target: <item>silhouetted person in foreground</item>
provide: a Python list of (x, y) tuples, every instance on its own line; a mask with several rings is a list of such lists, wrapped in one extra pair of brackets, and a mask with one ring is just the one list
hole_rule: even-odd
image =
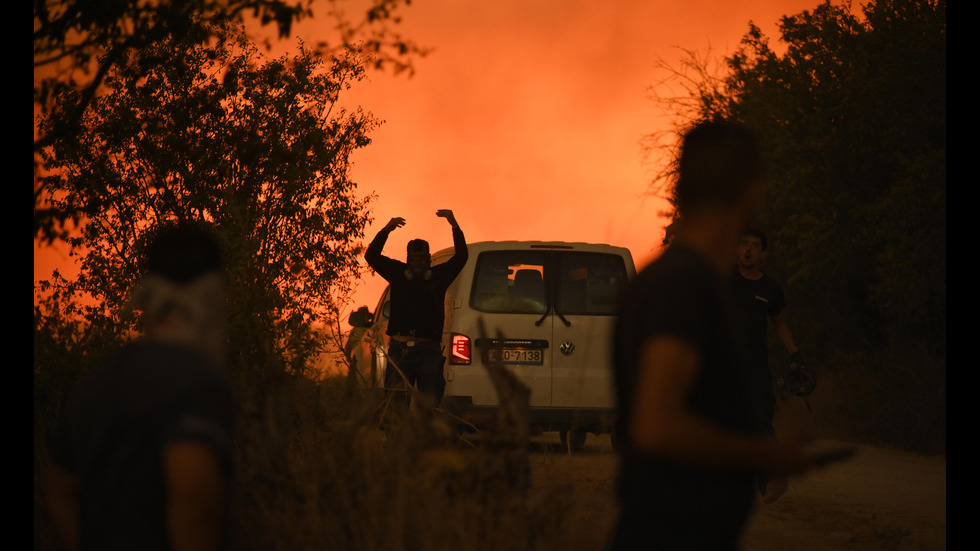
[[(451, 210), (438, 210), (436, 215), (447, 219), (452, 228), (455, 255), (446, 262), (432, 267), (428, 243), (420, 238), (409, 241), (407, 248), (407, 262), (401, 262), (382, 255), (382, 250), (390, 232), (406, 223), (403, 217), (392, 218), (369, 245), (365, 257), (369, 265), (390, 284), (390, 316), (387, 333), (391, 337), (388, 352), (390, 362), (385, 373), (385, 388), (406, 391), (415, 384), (429, 406), (438, 406), (442, 399), (446, 384), (443, 372), (442, 336), (444, 321), (445, 293), (467, 262), (468, 252), (464, 236)], [(411, 394), (405, 392), (406, 404)]]
[(51, 449), (51, 461), (44, 475), (50, 512), (69, 550), (146, 550), (221, 549), (227, 545), (232, 459), (232, 434), (235, 405), (230, 386), (218, 367), (222, 360), (223, 308), (225, 282), (218, 246), (209, 232), (195, 225), (162, 230), (147, 249), (147, 270), (129, 306), (143, 311), (146, 337), (128, 345), (102, 363), (70, 398)]
[(764, 188), (759, 152), (751, 135), (742, 127), (725, 123), (703, 123), (684, 136), (675, 196), (680, 216), (672, 245), (634, 280), (624, 297), (615, 333), (615, 361), (618, 404), (617, 431), (624, 443), (618, 493), (622, 509), (611, 549), (734, 550), (752, 506), (757, 471), (779, 476), (803, 472), (809, 465), (795, 442), (781, 442), (758, 431), (746, 380), (745, 361), (736, 337), (727, 283), (737, 240), (760, 206)]
[[(789, 327), (784, 314), (786, 303), (783, 291), (779, 283), (762, 271), (762, 265), (767, 255), (768, 241), (762, 230), (752, 227), (743, 232), (738, 244), (736, 269), (732, 271), (729, 282), (742, 342), (749, 354), (750, 389), (757, 405), (757, 421), (760, 431), (774, 435), (773, 421), (776, 403), (772, 375), (768, 360), (768, 327), (772, 326), (774, 334), (790, 356), (793, 369), (807, 369)], [(787, 485), (784, 478), (771, 481), (765, 476), (760, 476), (758, 487), (767, 504), (775, 501), (786, 491)]]

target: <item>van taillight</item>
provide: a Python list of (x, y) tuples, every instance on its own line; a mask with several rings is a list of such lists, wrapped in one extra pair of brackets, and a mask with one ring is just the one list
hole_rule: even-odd
[(451, 350), (449, 363), (455, 365), (469, 365), (471, 362), (471, 341), (466, 335), (453, 333), (451, 337)]

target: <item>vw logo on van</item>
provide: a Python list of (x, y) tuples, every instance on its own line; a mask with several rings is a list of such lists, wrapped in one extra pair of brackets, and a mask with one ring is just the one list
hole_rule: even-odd
[(571, 355), (574, 351), (575, 347), (573, 343), (569, 341), (563, 341), (559, 347), (559, 349), (565, 356)]

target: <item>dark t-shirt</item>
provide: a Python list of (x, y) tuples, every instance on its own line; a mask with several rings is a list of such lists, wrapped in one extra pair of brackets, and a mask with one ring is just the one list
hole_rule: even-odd
[(768, 331), (769, 317), (779, 315), (785, 307), (784, 294), (779, 284), (773, 279), (765, 275), (755, 280), (744, 278), (736, 268), (730, 277), (730, 286), (741, 337), (751, 356), (751, 361), (757, 366), (768, 366)]
[(468, 259), (468, 252), (462, 231), (458, 228), (453, 228), (454, 248), (454, 256), (445, 262), (431, 267), (429, 277), (409, 277), (409, 268), (407, 264), (382, 255), (381, 252), (390, 232), (382, 229), (369, 246), (365, 256), (369, 265), (390, 284), (391, 307), (387, 335), (415, 336), (440, 341), (442, 336), (445, 314), (445, 295), (448, 288), (459, 274)]
[(685, 402), (693, 412), (717, 426), (733, 432), (752, 434), (754, 429), (744, 370), (744, 357), (737, 343), (725, 283), (697, 253), (681, 244), (675, 244), (635, 279), (624, 297), (615, 334), (615, 357), (618, 409), (618, 433), (624, 443), (619, 492), (623, 514), (618, 534), (619, 543), (657, 523), (663, 536), (650, 536), (658, 541), (678, 543), (678, 537), (712, 534), (711, 541), (728, 543), (734, 541), (751, 508), (754, 474), (748, 471), (714, 470), (688, 467), (635, 450), (629, 441), (627, 427), (633, 411), (634, 391), (642, 346), (650, 339), (661, 335), (679, 338), (696, 348), (700, 359), (700, 369)]
[(202, 352), (186, 347), (152, 342), (141, 342), (127, 346), (104, 362), (79, 388), (68, 402), (52, 448), (52, 460), (62, 468), (78, 477), (81, 484), (80, 508), (81, 548), (106, 550), (141, 549), (170, 549), (165, 521), (166, 489), (162, 464), (162, 454), (166, 444), (190, 440), (204, 442), (214, 449), (230, 477), (232, 450), (232, 434), (235, 404), (229, 383)]

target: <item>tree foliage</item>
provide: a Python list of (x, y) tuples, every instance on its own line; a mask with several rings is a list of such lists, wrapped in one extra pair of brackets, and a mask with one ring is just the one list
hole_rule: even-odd
[[(77, 219), (80, 214), (68, 206), (58, 210), (46, 202), (50, 192), (39, 177), (51, 169), (39, 162), (39, 152), (57, 140), (63, 140), (84, 131), (83, 120), (93, 100), (103, 88), (105, 79), (121, 64), (135, 65), (134, 59), (168, 36), (190, 44), (206, 44), (214, 39), (213, 24), (225, 20), (274, 25), (280, 38), (289, 37), (293, 23), (314, 16), (314, 7), (323, 11), (316, 14), (331, 21), (324, 28), (333, 30), (331, 38), (315, 45), (312, 49), (325, 57), (342, 56), (353, 47), (371, 56), (371, 64), (380, 69), (391, 68), (396, 72), (411, 71), (414, 58), (426, 51), (397, 33), (394, 26), (400, 21), (397, 9), (411, 0), (374, 0), (352, 16), (345, 8), (343, 0), (115, 0), (34, 0), (34, 113), (47, 121), (43, 129), (35, 125), (34, 158), (34, 235), (49, 242), (67, 235), (63, 222)], [(167, 63), (167, 59), (147, 55), (138, 64), (145, 73), (154, 70), (154, 64)]]
[[(719, 118), (743, 122), (758, 134), (768, 161), (768, 191), (760, 225), (769, 233), (771, 250), (766, 269), (787, 284), (796, 335), (807, 352), (825, 365), (846, 365), (866, 393), (884, 397), (876, 405), (850, 417), (851, 425), (881, 414), (880, 427), (893, 427), (889, 441), (906, 445), (918, 437), (921, 447), (945, 446), (946, 258), (946, 0), (872, 0), (855, 11), (850, 3), (824, 2), (811, 10), (780, 19), (780, 45), (776, 47), (752, 24), (734, 54), (725, 59), (722, 71), (712, 71), (708, 58), (691, 53), (682, 69), (673, 71), (667, 83), (681, 86), (684, 93), (673, 96), (666, 85), (656, 88), (656, 98), (675, 115), (679, 133), (700, 121)], [(664, 144), (663, 135), (653, 135), (651, 145)], [(670, 177), (676, 162), (663, 172)]]
[[(334, 309), (333, 297), (347, 288), (358, 273), (358, 243), (368, 216), (366, 198), (359, 198), (348, 174), (350, 153), (368, 143), (367, 133), (376, 122), (362, 111), (347, 112), (336, 105), (341, 92), (362, 74), (362, 67), (353, 56), (326, 64), (319, 55), (303, 47), (295, 57), (264, 60), (241, 32), (228, 25), (209, 28), (218, 39), (210, 46), (173, 34), (116, 63), (105, 79), (105, 92), (96, 97), (79, 122), (84, 131), (54, 140), (41, 157), (52, 171), (42, 183), (54, 191), (53, 207), (80, 212), (82, 223), (68, 244), (81, 256), (79, 278), (56, 283), (68, 294), (88, 293), (98, 303), (82, 311), (91, 324), (117, 323), (115, 315), (138, 277), (143, 246), (155, 228), (171, 220), (200, 220), (214, 224), (224, 245), (231, 284), (231, 342), (241, 368), (267, 370), (270, 365), (293, 372), (302, 372), (321, 341), (312, 328)], [(55, 100), (74, 105), (81, 91), (65, 87)], [(59, 123), (51, 118), (42, 121), (42, 130)], [(68, 300), (61, 307), (79, 308)]]
[(804, 298), (807, 312), (839, 333), (832, 339), (836, 345), (881, 347), (889, 344), (914, 342), (934, 353), (945, 353), (945, 153), (946, 143), (945, 0), (876, 0), (864, 5), (859, 16), (846, 4), (824, 2), (813, 10), (782, 18), (779, 26), (785, 51), (778, 54), (756, 25), (751, 25), (735, 54), (726, 59), (727, 71), (723, 79), (694, 78), (694, 101), (685, 123), (718, 117), (744, 122), (758, 133), (768, 156), (769, 190), (762, 223), (771, 231), (776, 250), (773, 265)]

